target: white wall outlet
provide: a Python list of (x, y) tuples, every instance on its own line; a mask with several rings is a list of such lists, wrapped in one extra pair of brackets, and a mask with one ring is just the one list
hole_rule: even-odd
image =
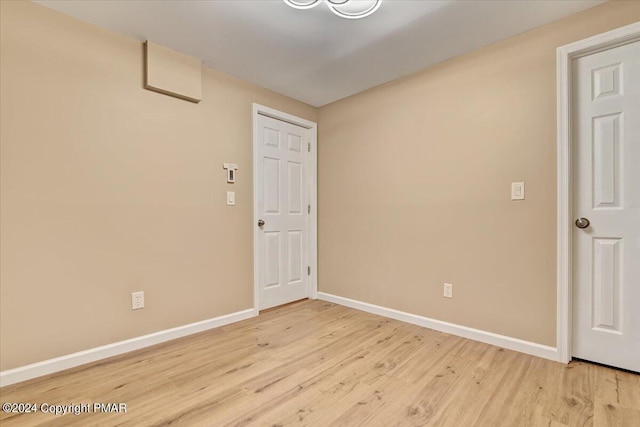
[(444, 283), (444, 297), (449, 298), (453, 298), (453, 284), (448, 283)]
[(133, 292), (131, 295), (131, 309), (134, 310), (143, 309), (144, 307), (144, 293), (143, 291), (139, 291), (137, 292)]

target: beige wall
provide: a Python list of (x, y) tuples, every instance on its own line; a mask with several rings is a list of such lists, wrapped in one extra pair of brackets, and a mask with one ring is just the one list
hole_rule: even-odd
[[(321, 108), (319, 114), (319, 290), (325, 292), (556, 347), (556, 103), (555, 59), (556, 47), (640, 20), (640, 2), (613, 2), (595, 8), (433, 67), (427, 70)], [(510, 202), (510, 182), (526, 181), (526, 201)], [(442, 297), (444, 281), (454, 283), (454, 298), (450, 300)]]
[[(143, 89), (143, 43), (98, 28), (31, 3), (1, 1), (1, 209), (0, 366), (3, 370), (252, 307), (251, 102), (256, 102), (315, 121), (316, 109), (207, 68), (203, 70), (203, 102), (195, 104)], [(239, 163), (237, 184), (226, 184), (222, 162)], [(146, 309), (130, 311), (130, 292), (145, 290)], [(225, 206), (227, 189), (237, 191), (237, 207)]]
[[(3, 370), (140, 335), (245, 309), (252, 306), (251, 102), (258, 102), (320, 123), (319, 188), (320, 290), (430, 317), (555, 346), (555, 47), (639, 20), (640, 2), (612, 2), (318, 110), (205, 67), (203, 71), (203, 102), (196, 104), (143, 90), (142, 44), (31, 3), (1, 1), (0, 138), (1, 145), (0, 366)], [(510, 181), (527, 181), (527, 201), (509, 202)], [(231, 187), (224, 182), (223, 162), (239, 162), (238, 182)], [(146, 309), (130, 312), (130, 291), (145, 290)], [(454, 282), (454, 300), (442, 299), (442, 282)], [(224, 206), (226, 190), (237, 191), (237, 207)]]

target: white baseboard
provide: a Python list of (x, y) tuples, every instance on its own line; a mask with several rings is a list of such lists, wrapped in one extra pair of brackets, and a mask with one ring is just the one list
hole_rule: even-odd
[(322, 292), (318, 292), (318, 299), (334, 303), (367, 312), (413, 324), (438, 331), (493, 345), (547, 359), (557, 361), (557, 349), (553, 347), (543, 345), (506, 336), (425, 317), (388, 308)]
[(0, 372), (0, 387), (6, 386), (38, 377), (50, 374), (85, 364), (125, 353), (186, 336), (240, 321), (257, 316), (253, 308), (210, 319), (153, 333), (146, 335), (82, 351), (75, 353)]

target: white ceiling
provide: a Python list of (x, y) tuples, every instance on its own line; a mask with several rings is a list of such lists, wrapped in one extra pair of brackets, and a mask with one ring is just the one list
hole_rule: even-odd
[(180, 0), (167, 1), (133, 0), (126, 1), (102, 0), (36, 0), (35, 2), (97, 25), (144, 41), (148, 39), (201, 59), (207, 65), (253, 83), (318, 107), (433, 65), (448, 59), (605, 2), (600, 0), (512, 0), (484, 1), (384, 0), (378, 11), (365, 19), (349, 20), (335, 16), (324, 4), (309, 10), (295, 10), (280, 0), (216, 0), (202, 1)]

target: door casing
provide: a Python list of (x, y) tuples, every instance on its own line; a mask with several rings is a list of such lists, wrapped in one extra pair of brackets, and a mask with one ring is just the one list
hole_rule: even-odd
[(557, 55), (557, 361), (564, 363), (570, 363), (572, 356), (572, 273), (572, 228), (573, 224), (572, 199), (573, 180), (572, 175), (572, 114), (571, 110), (572, 92), (572, 60), (578, 57), (613, 48), (640, 40), (640, 22), (639, 22), (557, 48)]
[(311, 272), (308, 278), (309, 282), (309, 298), (317, 299), (318, 288), (317, 277), (317, 190), (317, 124), (307, 120), (258, 104), (254, 102), (252, 116), (252, 141), (253, 161), (252, 165), (253, 175), (253, 221), (251, 225), (253, 230), (253, 258), (254, 280), (254, 295), (253, 308), (255, 317), (259, 314), (259, 289), (258, 264), (259, 260), (258, 241), (260, 231), (256, 224), (259, 218), (257, 199), (257, 191), (259, 184), (256, 169), (258, 158), (257, 146), (259, 142), (258, 117), (262, 115), (286, 122), (308, 129), (310, 134), (310, 144), (309, 159), (307, 171), (307, 181), (309, 185), (309, 201), (311, 208), (308, 215), (309, 225), (309, 244), (308, 253)]

